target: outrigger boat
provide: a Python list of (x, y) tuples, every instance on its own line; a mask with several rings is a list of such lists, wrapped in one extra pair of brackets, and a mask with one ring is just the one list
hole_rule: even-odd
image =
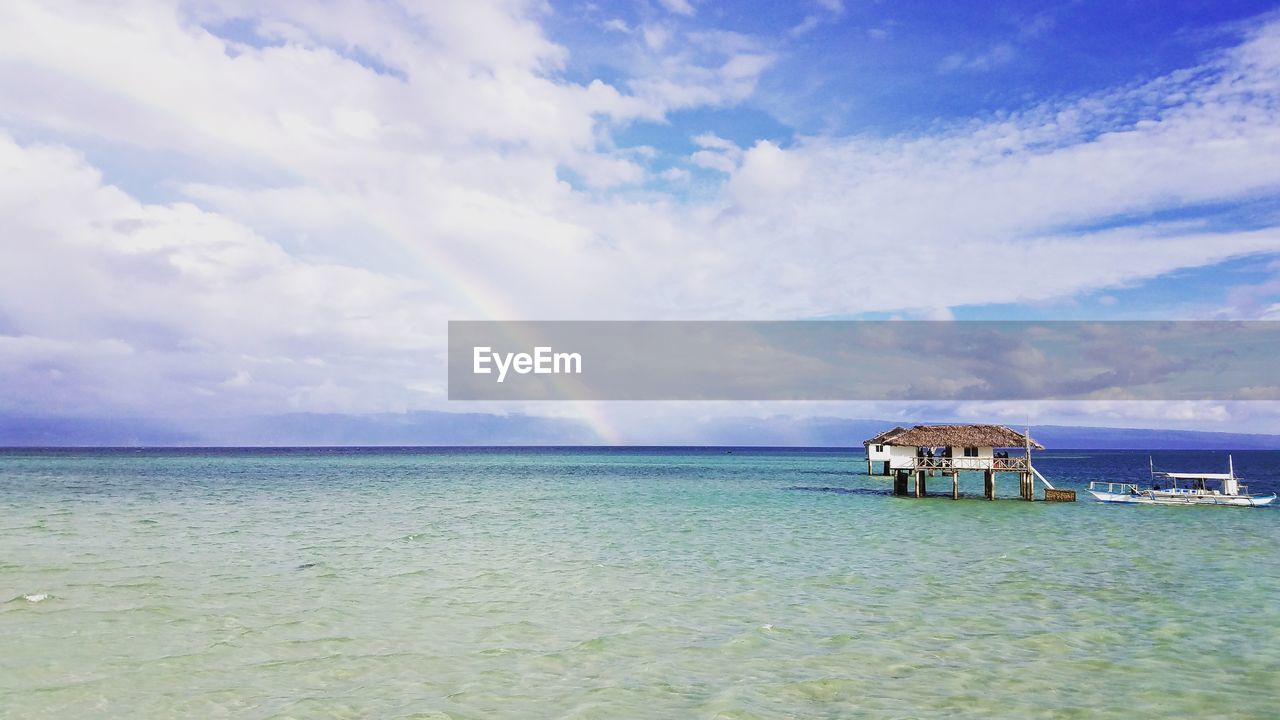
[[(1242, 485), (1234, 473), (1233, 461), (1229, 455), (1229, 473), (1191, 473), (1157, 472), (1149, 458), (1153, 486), (1149, 489), (1142, 489), (1132, 483), (1097, 481), (1090, 482), (1088, 491), (1101, 502), (1112, 503), (1178, 505), (1217, 505), (1251, 507), (1261, 507), (1272, 503), (1277, 497), (1275, 493), (1267, 495), (1255, 495), (1248, 493), (1248, 485)], [(1169, 485), (1163, 488), (1155, 482), (1157, 478), (1168, 479)]]

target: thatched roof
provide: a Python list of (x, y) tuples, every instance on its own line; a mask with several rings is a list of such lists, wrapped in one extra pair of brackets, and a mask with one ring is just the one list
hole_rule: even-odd
[(883, 444), (887, 443), (889, 439), (899, 433), (906, 432), (906, 429), (900, 426), (897, 426), (889, 430), (884, 431), (869, 439), (864, 441), (864, 446), (875, 444)]
[[(917, 425), (910, 429), (895, 428), (880, 434), (863, 444), (871, 443), (915, 447), (989, 447), (1006, 448), (1023, 447), (1027, 439), (1024, 434), (1000, 425), (969, 424), (965, 425)], [(1043, 451), (1044, 447), (1032, 439), (1030, 446)]]

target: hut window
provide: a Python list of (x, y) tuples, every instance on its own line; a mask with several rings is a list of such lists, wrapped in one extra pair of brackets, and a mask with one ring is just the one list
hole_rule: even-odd
[(884, 451), (884, 447), (882, 444), (879, 444), (875, 446), (875, 452), (879, 453)]
[(979, 455), (977, 447), (964, 447), (964, 457), (978, 457)]

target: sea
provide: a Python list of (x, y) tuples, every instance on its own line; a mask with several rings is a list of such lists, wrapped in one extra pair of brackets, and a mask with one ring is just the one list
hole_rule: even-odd
[[(889, 478), (868, 476), (860, 449), (673, 448), (441, 448), (0, 450), (0, 718), (708, 718), (1276, 718), (1280, 710), (1280, 511), (1268, 509), (1112, 506), (1087, 499), (1089, 480), (1148, 481), (1148, 452), (1078, 450), (1037, 453), (1035, 466), (1057, 486), (1079, 490), (1079, 503), (1021, 502), (1014, 475), (1000, 476), (998, 501), (981, 500), (981, 476), (962, 476), (962, 500), (950, 500), (950, 480), (935, 479), (930, 499), (892, 497)], [(1280, 489), (1280, 451), (1234, 452), (1235, 470), (1258, 492)], [(1154, 452), (1158, 469), (1225, 472), (1224, 452)]]

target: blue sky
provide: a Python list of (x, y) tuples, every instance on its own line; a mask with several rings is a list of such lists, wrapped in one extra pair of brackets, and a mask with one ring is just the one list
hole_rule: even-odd
[(943, 3), (931, 2), (831, 2), (694, 4), (694, 16), (665, 12), (662, 3), (559, 3), (549, 23), (549, 35), (574, 49), (582, 64), (569, 72), (579, 78), (626, 79), (627, 69), (617, 54), (617, 31), (600, 32), (609, 21), (621, 21), (631, 28), (665, 24), (684, 32), (729, 31), (756, 38), (778, 58), (760, 80), (756, 94), (731, 111), (681, 119), (746, 144), (765, 136), (784, 142), (794, 134), (837, 133), (895, 134), (928, 130), (933, 124), (1016, 110), (1036, 102), (1077, 96), (1160, 76), (1197, 64), (1209, 53), (1238, 44), (1243, 33), (1276, 8), (1275, 2), (1038, 2)]
[[(13, 417), (244, 417), (283, 413), (522, 412), (588, 421), (604, 441), (643, 440), (647, 426), (718, 415), (885, 416), (886, 407), (460, 406), (446, 401), (443, 342), (449, 319), (795, 319), (828, 318), (1086, 319), (1280, 319), (1280, 10), (1275, 2), (695, 2), (537, 2), (273, 4), (139, 1), (116, 6), (14, 2), (0, 9), (0, 258), (0, 413)], [(954, 417), (1018, 416), (1060, 421), (1280, 431), (1280, 415), (1259, 403), (945, 408)]]

